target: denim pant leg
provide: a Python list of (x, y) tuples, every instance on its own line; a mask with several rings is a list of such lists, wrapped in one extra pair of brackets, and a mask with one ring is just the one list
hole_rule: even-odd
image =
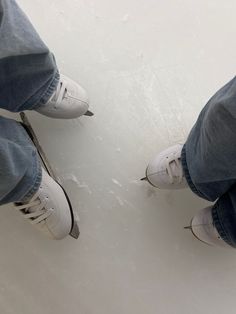
[(190, 133), (182, 151), (182, 163), (187, 181), (193, 192), (205, 199), (211, 201), (218, 199), (212, 210), (214, 222), (218, 231), (224, 240), (231, 245), (236, 247), (236, 78), (234, 78), (216, 93), (209, 101), (203, 109), (199, 116), (197, 121)]
[(20, 123), (14, 120), (0, 117), (0, 205), (11, 202), (15, 202), (29, 199), (38, 189), (41, 182), (42, 173), (41, 168), (40, 160), (38, 156), (37, 151), (27, 133)]
[[(30, 22), (14, 0), (0, 0), (0, 107), (10, 111), (17, 112), (25, 110), (35, 109), (46, 103), (54, 91), (59, 81), (59, 73), (53, 56), (42, 41)], [(4, 118), (0, 118), (0, 204), (19, 201), (30, 198), (38, 188), (41, 182), (41, 167), (38, 155), (35, 148), (23, 127), (17, 122)]]
[(55, 60), (47, 47), (43, 42), (26, 16), (22, 11), (14, 0), (0, 0), (0, 107), (10, 111), (17, 112), (25, 110), (35, 109), (46, 103), (56, 88), (59, 80), (59, 75)]

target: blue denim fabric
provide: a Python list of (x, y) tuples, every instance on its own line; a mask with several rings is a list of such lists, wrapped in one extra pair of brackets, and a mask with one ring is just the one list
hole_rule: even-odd
[(203, 198), (210, 201), (216, 201), (212, 208), (213, 221), (221, 237), (231, 246), (236, 247), (236, 78), (234, 78), (217, 92), (208, 102), (201, 112), (196, 123), (192, 129), (183, 148), (181, 158), (184, 171), (188, 184), (194, 193)]
[(37, 151), (27, 133), (20, 123), (14, 120), (3, 117), (0, 117), (0, 183), (0, 204), (8, 203), (14, 201), (19, 201), (30, 198), (37, 190), (41, 181), (41, 168), (40, 161), (37, 154)]
[[(59, 79), (59, 74), (54, 57), (42, 41), (24, 13), (22, 11), (14, 0), (0, 0), (0, 108), (15, 112), (35, 109), (45, 104), (48, 100), (57, 86)], [(24, 128), (16, 121), (0, 117), (0, 204), (24, 200), (29, 198), (36, 192), (41, 182), (41, 167), (39, 158), (35, 148)]]
[(17, 5), (15, 1), (11, 0), (0, 0), (0, 96), (0, 107), (15, 112), (26, 110), (35, 109), (46, 103), (51, 94), (58, 82), (59, 78), (58, 72), (54, 58), (40, 38), (26, 16)]

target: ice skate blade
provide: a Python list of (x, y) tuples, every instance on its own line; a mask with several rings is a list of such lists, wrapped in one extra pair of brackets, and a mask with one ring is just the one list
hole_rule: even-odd
[(66, 198), (70, 209), (71, 219), (72, 220), (71, 229), (69, 235), (75, 239), (78, 239), (80, 234), (78, 223), (78, 220), (72, 206), (69, 198), (65, 190), (61, 184), (59, 183), (59, 179), (54, 172), (41, 146), (27, 117), (25, 113), (21, 112), (20, 114), (21, 120), (22, 118), (23, 125), (34, 144), (37, 150), (43, 166), (48, 173), (60, 186), (64, 192)]
[(94, 114), (94, 113), (88, 110), (84, 115), (87, 116), (93, 116)]
[(71, 230), (69, 235), (75, 239), (78, 239), (80, 234), (79, 228), (77, 222), (75, 222)]
[(184, 229), (192, 230), (192, 226), (185, 226)]
[(143, 181), (148, 181), (147, 177), (144, 177), (139, 180)]
[(58, 183), (58, 180), (57, 182), (61, 187), (64, 193), (68, 203), (70, 210), (72, 222), (71, 229), (69, 235), (75, 239), (78, 239), (80, 234), (78, 223), (78, 220), (77, 215), (74, 211), (71, 203), (69, 197), (66, 192), (62, 185)]

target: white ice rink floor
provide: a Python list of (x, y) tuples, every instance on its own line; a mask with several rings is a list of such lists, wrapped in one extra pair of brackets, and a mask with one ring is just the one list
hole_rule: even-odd
[(57, 58), (58, 65), (62, 72), (76, 80), (88, 90), (95, 117), (68, 121), (58, 121), (45, 118), (36, 113), (30, 113), (29, 117), (52, 164), (61, 178), (79, 214), (81, 234), (79, 241), (69, 238), (58, 242), (48, 240), (38, 233), (9, 206), (2, 207), (0, 214), (0, 314), (193, 314), (235, 314), (236, 268), (236, 250), (220, 249), (206, 246), (194, 239), (190, 233), (184, 229), (196, 211), (207, 204), (187, 190), (175, 192), (157, 190), (138, 180), (143, 176), (147, 163), (156, 153), (175, 143), (184, 142), (201, 109), (212, 94), (235, 75), (236, 45), (235, 35), (236, 23), (236, 3), (232, 0), (166, 0), (19, 0), (20, 4)]

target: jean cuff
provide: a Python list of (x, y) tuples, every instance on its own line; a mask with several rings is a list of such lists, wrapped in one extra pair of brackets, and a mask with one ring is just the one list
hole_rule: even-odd
[(35, 110), (40, 107), (46, 104), (55, 91), (60, 79), (60, 75), (58, 69), (56, 69), (54, 74), (50, 80), (50, 81), (45, 84), (47, 86), (41, 88), (42, 92), (41, 94), (37, 94), (30, 98), (24, 105), (21, 109), (21, 111), (28, 110)]
[(31, 199), (33, 196), (38, 190), (40, 186), (42, 179), (42, 167), (41, 162), (39, 157), (37, 156), (34, 167), (33, 166), (33, 171), (35, 174), (34, 178), (32, 180), (32, 186), (30, 190), (24, 195), (20, 201), (23, 202), (25, 202)]
[(194, 193), (200, 197), (206, 199), (207, 199), (206, 196), (201, 193), (194, 184), (192, 180), (190, 175), (189, 170), (187, 163), (186, 149), (186, 145), (184, 145), (182, 149), (181, 156), (181, 160), (182, 166), (186, 180), (189, 186), (193, 193)]
[(236, 243), (232, 240), (230, 236), (225, 229), (222, 223), (222, 219), (220, 219), (219, 214), (220, 211), (219, 202), (216, 202), (212, 208), (212, 213), (213, 223), (217, 230), (219, 234), (222, 239), (223, 240), (228, 244), (233, 247), (236, 248)]
[(46, 90), (41, 96), (39, 100), (33, 108), (30, 109), (33, 110), (34, 110), (46, 104), (53, 94), (54, 92), (55, 91), (60, 79), (60, 75), (58, 70), (57, 70), (51, 81), (51, 82)]

